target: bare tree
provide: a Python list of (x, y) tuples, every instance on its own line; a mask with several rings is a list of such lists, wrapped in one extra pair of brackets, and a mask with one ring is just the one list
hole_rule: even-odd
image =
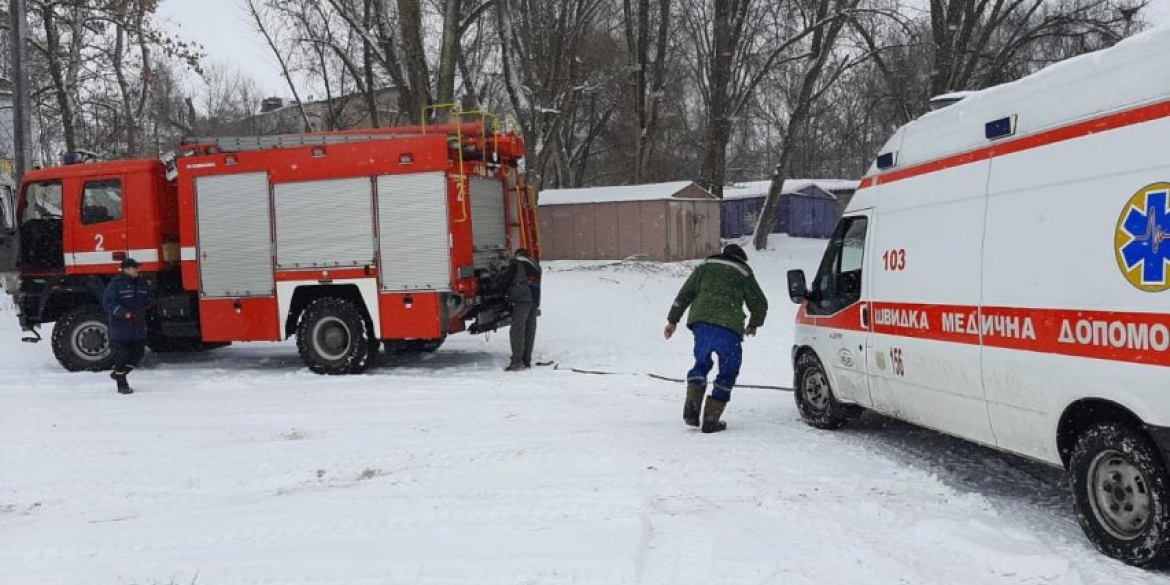
[(299, 111), (303, 121), (305, 131), (311, 131), (312, 125), (289, 67), (288, 59), (278, 40), (270, 30), (271, 26), (268, 22), (267, 9), (262, 6), (255, 0), (247, 0), (247, 10), (252, 19), (256, 31), (260, 33), (278, 63), (289, 90), (293, 96), (294, 102)]
[[(668, 56), (667, 52), (671, 29), (671, 0), (657, 0), (656, 27), (652, 17), (651, 0), (622, 0), (627, 51), (631, 80), (634, 113), (636, 120), (634, 144), (634, 162), (632, 178), (635, 183), (643, 182), (653, 155), (666, 76)], [(651, 28), (655, 30), (653, 43), (651, 43)]]
[(1144, 3), (1138, 1), (1094, 0), (930, 0), (930, 42), (935, 55), (930, 86), (932, 95), (963, 89), (976, 89), (1009, 80), (1024, 73), (1014, 66), (1031, 46), (1054, 39), (1077, 38), (1087, 42), (1078, 53), (1114, 44), (1130, 31), (1135, 14)]
[(710, 11), (704, 0), (690, 0), (687, 25), (698, 60), (697, 71), (705, 109), (704, 133), (702, 143), (703, 154), (700, 183), (720, 198), (727, 173), (727, 149), (735, 122), (753, 97), (758, 85), (779, 67), (793, 60), (804, 58), (804, 53), (798, 52), (805, 38), (832, 22), (838, 16), (835, 12), (819, 19), (798, 19), (802, 7), (794, 0), (717, 0)]
[(755, 230), (753, 244), (756, 250), (766, 249), (769, 235), (775, 222), (783, 183), (786, 176), (789, 163), (796, 148), (806, 142), (809, 120), (814, 100), (818, 97), (818, 88), (827, 64), (835, 51), (838, 38), (845, 25), (847, 13), (856, 7), (860, 0), (816, 0), (814, 19), (817, 23), (828, 21), (827, 26), (813, 28), (809, 50), (808, 64), (801, 76), (799, 88), (780, 150), (780, 155), (770, 189)]
[(565, 140), (564, 128), (574, 117), (579, 97), (588, 85), (587, 75), (582, 69), (579, 55), (587, 39), (593, 34), (605, 2), (601, 0), (570, 0), (552, 3), (539, 0), (496, 0), (496, 23), (500, 46), (501, 74), (513, 115), (517, 118), (530, 149), (529, 166), (536, 184), (571, 185), (573, 180), (571, 156)]

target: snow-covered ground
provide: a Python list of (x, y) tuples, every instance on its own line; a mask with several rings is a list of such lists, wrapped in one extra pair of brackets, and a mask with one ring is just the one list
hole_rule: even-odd
[[(506, 338), (459, 336), (435, 356), (389, 360), (363, 377), (327, 378), (307, 373), (290, 345), (245, 345), (194, 357), (158, 359), (133, 378), (139, 393), (119, 397), (105, 375), (63, 373), (46, 347), (21, 345), (10, 313), (0, 313), (0, 582), (7, 584), (503, 584), (992, 584), (1025, 583), (1102, 584), (1170, 583), (1168, 577), (1127, 567), (1097, 554), (1079, 533), (1060, 472), (871, 415), (840, 433), (819, 432), (801, 424), (789, 393), (738, 390), (728, 410), (729, 432), (705, 437), (681, 423), (681, 388), (638, 375), (591, 376), (569, 372), (563, 367), (680, 376), (688, 367), (689, 336), (661, 340), (665, 312), (688, 266), (553, 264), (548, 269), (540, 355), (563, 366), (505, 376)], [(791, 267), (814, 268), (824, 242), (775, 239), (775, 250), (752, 258), (774, 306), (768, 324), (747, 346), (743, 383), (788, 385), (793, 307), (784, 298), (784, 272)]]

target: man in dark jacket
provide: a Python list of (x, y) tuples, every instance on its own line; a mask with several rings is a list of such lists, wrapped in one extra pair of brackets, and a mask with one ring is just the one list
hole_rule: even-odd
[(510, 336), (512, 356), (506, 371), (513, 372), (521, 371), (531, 368), (535, 337), (541, 297), (541, 284), (542, 270), (539, 264), (526, 249), (521, 248), (516, 251), (503, 276), (507, 296), (512, 308), (512, 317), (510, 329)]
[[(767, 300), (747, 263), (747, 255), (740, 246), (731, 243), (718, 255), (710, 257), (695, 269), (680, 291), (671, 308), (664, 334), (668, 340), (672, 337), (683, 314), (689, 309), (688, 325), (695, 337), (694, 353), (695, 364), (687, 377), (687, 395), (684, 407), (684, 421), (691, 426), (700, 426), (700, 409), (703, 408), (701, 430), (705, 433), (719, 432), (726, 428), (726, 423), (720, 420), (738, 376), (742, 360), (742, 338), (744, 334), (754, 336), (758, 328), (763, 325), (768, 307)], [(701, 404), (706, 393), (708, 375), (715, 365), (711, 354), (718, 355), (719, 369), (711, 395)], [(744, 304), (750, 310), (750, 319), (745, 329)]]
[(139, 263), (132, 259), (127, 259), (121, 263), (122, 273), (111, 281), (104, 293), (103, 304), (108, 316), (109, 330), (109, 338), (114, 357), (114, 366), (111, 376), (117, 383), (118, 392), (122, 394), (131, 394), (132, 390), (128, 383), (127, 377), (143, 358), (147, 333), (146, 314), (151, 302), (151, 291), (149, 285), (139, 277)]

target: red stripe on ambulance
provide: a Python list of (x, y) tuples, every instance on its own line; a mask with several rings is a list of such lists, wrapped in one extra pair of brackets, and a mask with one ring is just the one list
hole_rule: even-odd
[(998, 143), (959, 154), (926, 162), (881, 174), (864, 177), (858, 190), (890, 183), (993, 158), (1030, 150), (1078, 138), (1164, 118), (1170, 117), (1170, 100), (1119, 112), (1023, 137)]
[[(985, 307), (874, 302), (869, 304), (872, 324), (869, 331), (879, 334), (1017, 350), (1170, 367), (1170, 315), (1164, 314), (1055, 309)], [(803, 307), (798, 314), (798, 323), (820, 327), (864, 331), (860, 318), (860, 303), (828, 317), (809, 316)]]

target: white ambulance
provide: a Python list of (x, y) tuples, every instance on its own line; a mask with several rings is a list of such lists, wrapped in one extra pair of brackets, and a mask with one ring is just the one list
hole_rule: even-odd
[(1170, 479), (1166, 456), (1170, 451), (1170, 27), (1127, 39), (1115, 47), (1053, 65), (1020, 81), (977, 92), (900, 128), (883, 148), (844, 215), (810, 286), (798, 270), (789, 274), (790, 297), (800, 304), (794, 353), (796, 402), (805, 421), (818, 428), (838, 428), (865, 409), (1069, 469), (1078, 519), (1091, 541), (1104, 553), (1142, 567), (1170, 562)]

